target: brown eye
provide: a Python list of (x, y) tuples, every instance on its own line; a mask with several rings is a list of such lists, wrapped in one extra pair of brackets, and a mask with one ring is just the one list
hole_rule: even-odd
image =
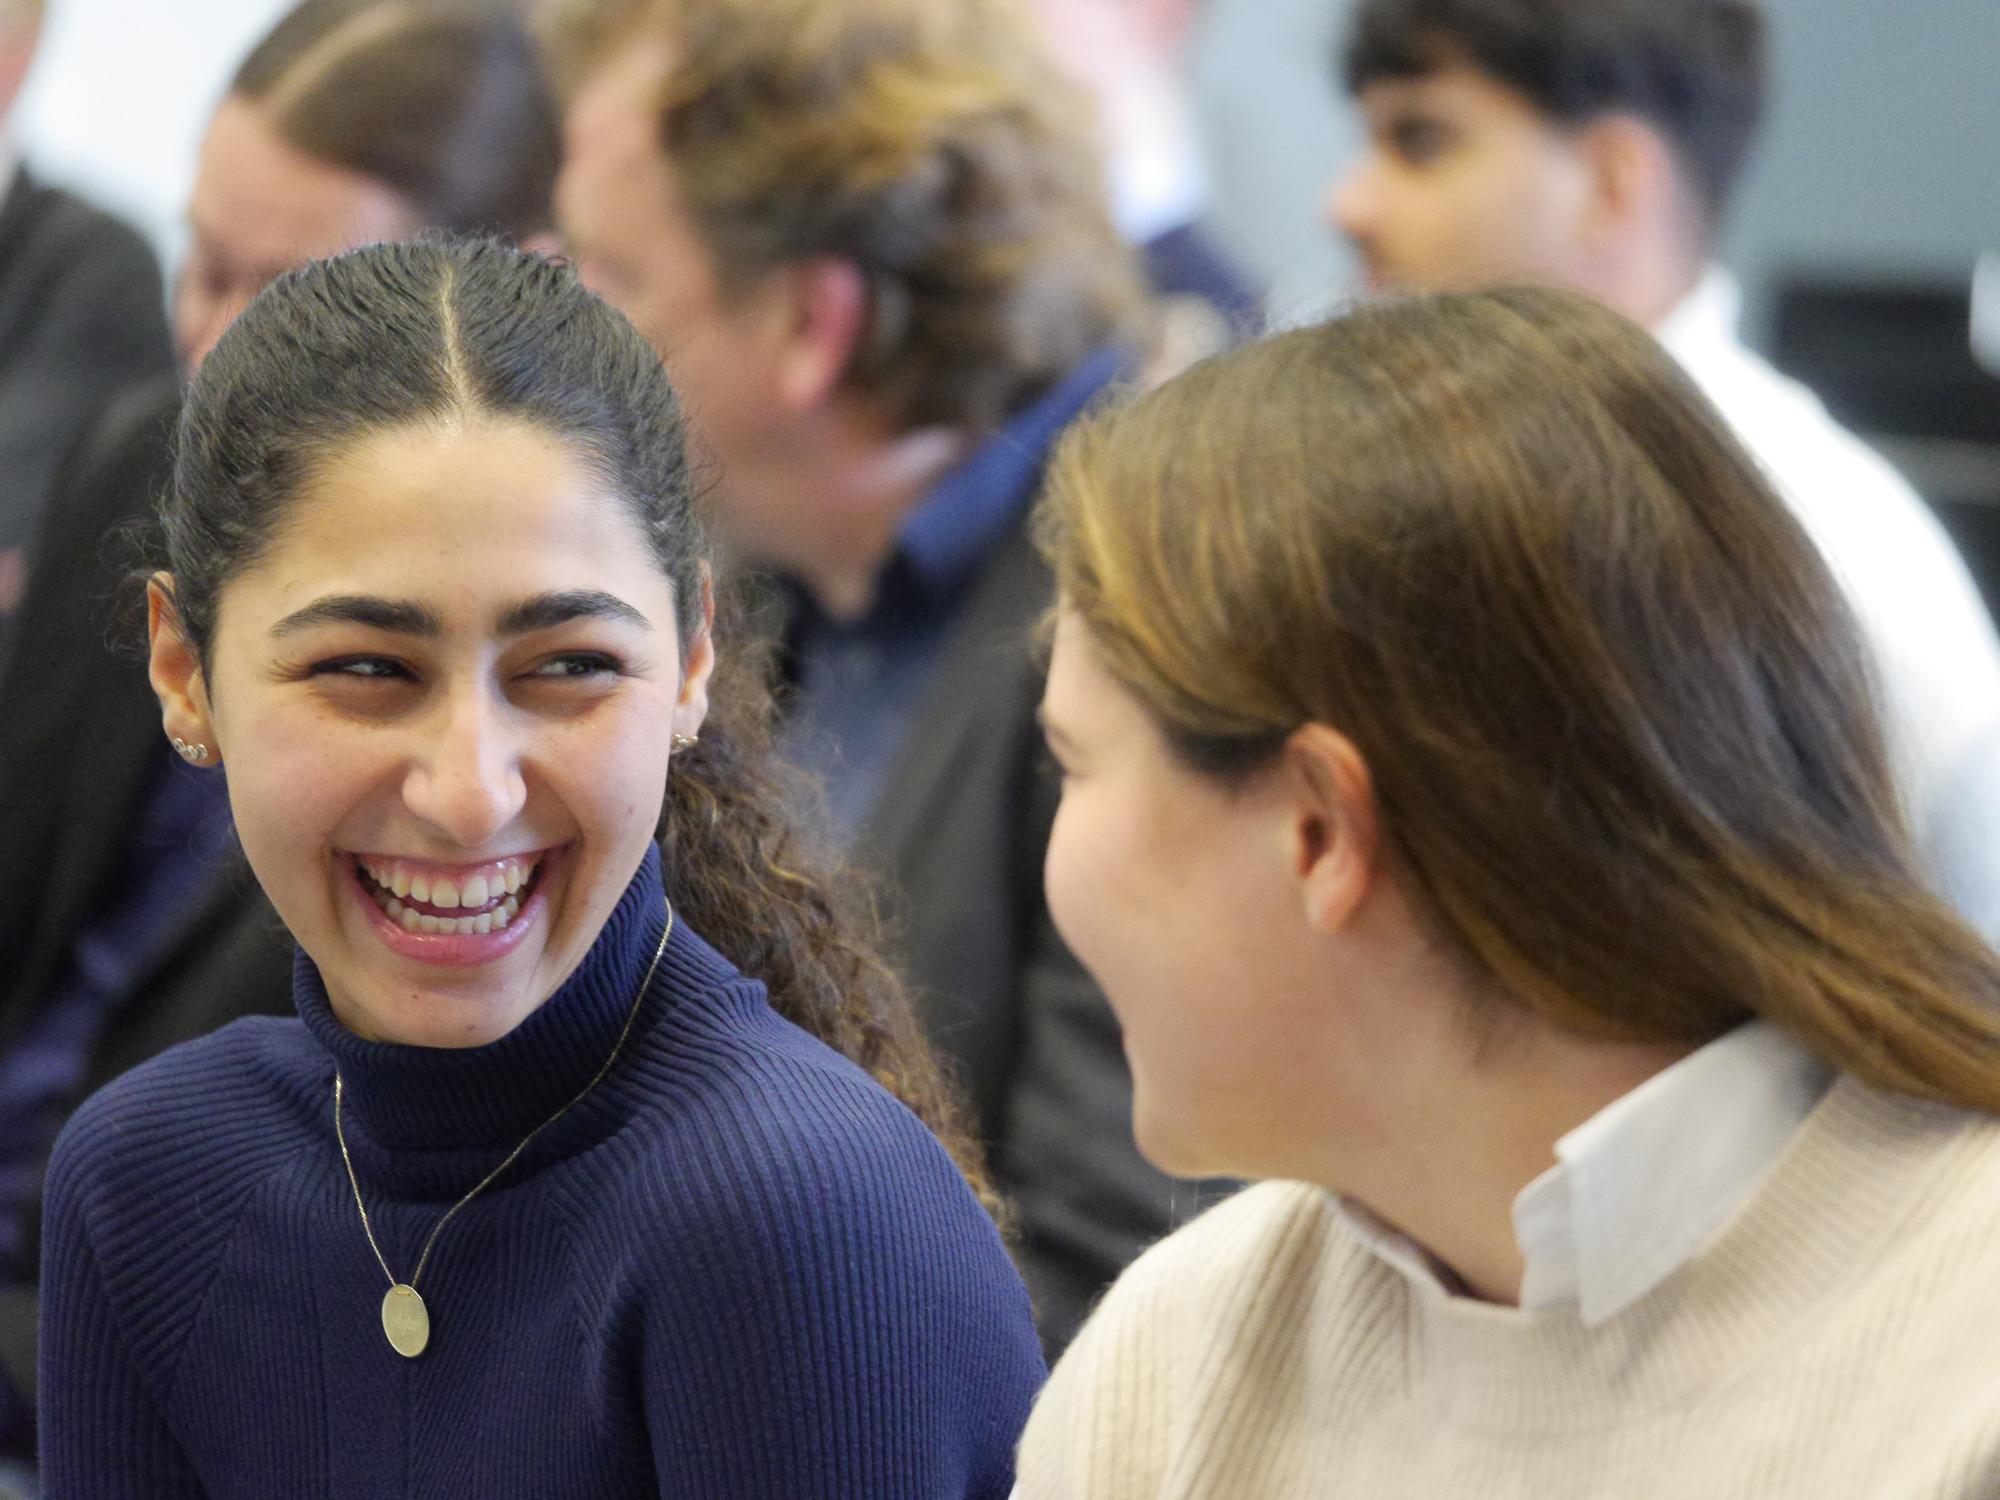
[(314, 664), (309, 670), (310, 676), (348, 678), (362, 680), (392, 680), (408, 678), (411, 674), (402, 664), (391, 659), (376, 657), (345, 657)]
[(539, 664), (527, 676), (543, 680), (573, 680), (622, 675), (624, 666), (619, 660), (604, 653), (590, 652), (575, 652), (553, 657)]
[(1406, 120), (1398, 123), (1391, 134), (1391, 141), (1396, 154), (1412, 165), (1425, 165), (1435, 160), (1444, 153), (1450, 143), (1450, 133), (1442, 124), (1428, 120)]

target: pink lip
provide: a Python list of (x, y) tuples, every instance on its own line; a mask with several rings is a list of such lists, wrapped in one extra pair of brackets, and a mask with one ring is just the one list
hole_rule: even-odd
[(470, 967), (494, 962), (512, 952), (545, 916), (547, 903), (545, 897), (549, 873), (562, 859), (566, 851), (559, 849), (543, 855), (532, 894), (506, 927), (488, 934), (429, 934), (408, 932), (388, 917), (362, 884), (352, 855), (341, 855), (350, 892), (384, 944), (398, 954), (418, 962), (444, 967)]

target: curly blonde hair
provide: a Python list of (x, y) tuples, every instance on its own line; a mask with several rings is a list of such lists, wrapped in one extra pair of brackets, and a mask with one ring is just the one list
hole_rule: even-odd
[(726, 295), (746, 289), (774, 268), (810, 258), (833, 257), (859, 268), (869, 289), (869, 318), (847, 374), (848, 384), (904, 425), (990, 428), (1037, 397), (1098, 347), (1141, 339), (1144, 302), (1135, 259), (1111, 223), (1091, 105), (1047, 51), (1031, 13), (1012, 0), (556, 0), (541, 17), (555, 75), (571, 91), (620, 43), (646, 31), (666, 44), (658, 126), (681, 196), (712, 254)]

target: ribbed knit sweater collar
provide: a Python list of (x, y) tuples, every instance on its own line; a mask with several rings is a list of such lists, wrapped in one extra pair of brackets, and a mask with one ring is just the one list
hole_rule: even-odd
[(1592, 1329), (1571, 1309), (1527, 1312), (1421, 1290), (1412, 1298), (1409, 1352), (1418, 1387), (1429, 1391), (1440, 1418), (1477, 1431), (1522, 1433), (1590, 1430), (1664, 1409), (1751, 1367), (1764, 1351), (1792, 1336), (1814, 1308), (1878, 1266), (1886, 1244), (1924, 1210), (1926, 1197), (1955, 1183), (1959, 1159), (1983, 1144), (1961, 1111), (1877, 1091), (1848, 1077), (1833, 1086), (1749, 1204), (1690, 1262), (1649, 1295), (1604, 1325)]
[[(335, 1017), (318, 969), (301, 949), (294, 964), (294, 999), (304, 1024), (344, 1079), (344, 1116), (348, 1132), (387, 1152), (445, 1152), (512, 1147), (577, 1095), (610, 1055), (635, 1001), (637, 989), (654, 956), (667, 918), (658, 850), (652, 847), (574, 974), (515, 1030), (489, 1045), (460, 1049), (419, 1047), (363, 1040)], [(714, 953), (677, 925), (672, 958), (661, 970), (709, 969), (718, 962)], [(649, 1018), (642, 1014), (626, 1044), (629, 1051)], [(657, 976), (652, 988), (655, 999), (668, 986)]]

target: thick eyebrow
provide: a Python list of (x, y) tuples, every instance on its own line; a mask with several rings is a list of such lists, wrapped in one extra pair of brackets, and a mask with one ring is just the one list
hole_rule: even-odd
[(335, 595), (322, 598), (282, 619), (271, 630), (273, 636), (282, 637), (327, 624), (357, 624), (393, 633), (433, 638), (443, 634), (443, 623), (435, 611), (420, 603), (365, 595)]
[[(322, 598), (277, 622), (271, 635), (282, 637), (327, 624), (355, 624), (392, 633), (433, 639), (445, 633), (442, 620), (436, 611), (421, 603), (366, 595), (336, 595)], [(652, 629), (651, 621), (639, 610), (608, 592), (593, 589), (546, 592), (511, 605), (498, 621), (497, 634), (513, 636), (549, 629), (577, 619), (605, 619)]]
[(511, 607), (499, 620), (498, 630), (501, 635), (511, 636), (549, 629), (577, 619), (601, 619), (652, 630), (652, 623), (644, 613), (610, 593), (595, 589), (579, 589), (545, 593), (531, 597)]

